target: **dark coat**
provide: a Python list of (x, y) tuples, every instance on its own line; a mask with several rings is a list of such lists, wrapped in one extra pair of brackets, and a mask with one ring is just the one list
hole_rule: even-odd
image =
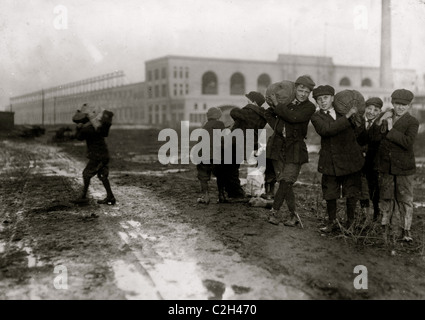
[(267, 142), (266, 153), (266, 158), (274, 160), (278, 160), (280, 159), (279, 155), (285, 152), (284, 147), (285, 149), (285, 138), (283, 137), (284, 121), (277, 117), (276, 113), (274, 112), (274, 108), (268, 108), (265, 112), (265, 117), (269, 125), (273, 130), (273, 134), (269, 138)]
[(286, 106), (282, 104), (278, 104), (275, 109), (275, 113), (282, 119), (285, 121), (285, 137), (286, 142), (285, 149), (285, 162), (290, 163), (302, 164), (308, 162), (308, 150), (305, 141), (310, 120), (316, 109), (315, 105), (311, 101), (307, 100), (297, 105), (297, 106), (291, 103)]
[[(254, 144), (253, 149), (258, 151), (258, 130), (264, 128), (266, 124), (265, 114), (265, 109), (252, 104), (249, 104), (241, 109), (236, 107), (230, 111), (230, 116), (233, 118), (234, 122), (232, 129), (233, 132), (236, 129), (241, 129), (243, 132), (244, 140), (246, 140), (247, 134), (246, 136), (247, 129), (254, 129)], [(239, 145), (235, 146), (236, 142), (237, 142), (235, 138), (232, 138), (233, 148), (243, 148), (243, 154), (247, 156), (246, 153), (246, 141), (244, 141), (244, 145), (242, 146)]]
[(107, 130), (101, 127), (97, 130), (88, 122), (81, 127), (77, 127), (76, 138), (81, 141), (86, 140), (87, 150), (87, 157), (92, 160), (100, 161), (109, 160), (109, 154), (107, 146), (104, 137), (108, 135), (109, 127)]
[(380, 139), (376, 139), (374, 133), (377, 129), (379, 132), (379, 127), (377, 124), (377, 118), (369, 129), (366, 129), (365, 124), (363, 124), (364, 131), (361, 132), (358, 137), (357, 140), (360, 146), (362, 146), (362, 150), (365, 157), (365, 161), (362, 172), (366, 173), (370, 172), (375, 170), (375, 160), (378, 150), (380, 143)]
[[(203, 126), (202, 128), (206, 130), (208, 132), (210, 140), (210, 146), (209, 150), (210, 158), (209, 160), (214, 159), (214, 149), (213, 142), (214, 144), (213, 135), (214, 129), (218, 129), (222, 130), (226, 128), (223, 122), (218, 120), (208, 120)], [(198, 140), (199, 143), (201, 140), (201, 136)], [(222, 137), (219, 142), (222, 143)], [(220, 159), (219, 157), (215, 157), (215, 158)]]
[(311, 117), (312, 123), (316, 131), (321, 137), (321, 149), (319, 155), (318, 170), (321, 174), (336, 176), (342, 176), (354, 173), (361, 170), (365, 161), (360, 146), (356, 140), (356, 135), (353, 126), (345, 116), (337, 114), (337, 119), (335, 120), (329, 115), (320, 110)]
[(376, 126), (374, 133), (375, 139), (381, 141), (376, 157), (375, 164), (376, 169), (380, 172), (396, 175), (410, 175), (416, 173), (416, 167), (415, 158), (413, 150), (413, 145), (417, 135), (418, 134), (419, 124), (418, 120), (407, 112), (394, 123), (393, 127), (390, 131), (384, 130), (380, 130), (380, 126)]

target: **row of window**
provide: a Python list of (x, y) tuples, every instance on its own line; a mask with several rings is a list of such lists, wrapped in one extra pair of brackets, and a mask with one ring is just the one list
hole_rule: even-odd
[[(161, 88), (159, 85), (151, 86), (148, 87), (148, 98), (153, 99), (151, 98), (167, 97), (167, 85), (162, 83)], [(180, 95), (180, 96), (189, 94), (189, 84), (183, 84), (179, 83), (181, 84), (174, 84), (173, 89), (173, 95), (176, 96)]]
[[(159, 80), (161, 75), (161, 79), (166, 79), (167, 77), (167, 71), (166, 67), (162, 67), (161, 69), (148, 70), (147, 75), (147, 81)], [(173, 75), (174, 79), (180, 78), (181, 79), (185, 78), (188, 79), (189, 77), (189, 68), (187, 67), (174, 67), (173, 71)]]
[[(351, 80), (347, 77), (345, 77), (341, 79), (339, 85), (342, 86), (351, 86)], [(366, 78), (362, 80), (361, 85), (363, 87), (372, 87), (372, 81), (368, 78)]]
[[(159, 69), (155, 69), (152, 71), (153, 70), (148, 70), (147, 75), (147, 79), (148, 81), (157, 80), (159, 79), (159, 73), (160, 73)], [(166, 68), (167, 67), (162, 67), (161, 70), (161, 78), (164, 79), (167, 77)]]
[[(209, 71), (204, 73), (202, 77), (202, 94), (218, 94), (218, 77), (213, 71)], [(241, 73), (237, 72), (232, 75), (230, 79), (230, 95), (242, 95), (246, 93), (245, 84), (245, 77)], [(265, 74), (261, 74), (257, 80), (257, 85), (258, 91), (263, 92), (271, 83), (271, 79), (269, 75)]]
[[(150, 114), (148, 116), (148, 123), (151, 124), (164, 124), (168, 123), (167, 119), (167, 115), (164, 113), (160, 115), (158, 113), (154, 115)], [(172, 113), (171, 116), (170, 122), (172, 123), (176, 123), (184, 120), (184, 113), (176, 113), (178, 114)]]
[(150, 99), (154, 97), (157, 98), (161, 96), (162, 97), (167, 97), (167, 86), (166, 84), (162, 84), (161, 87), (161, 93), (159, 85), (155, 85), (154, 87), (150, 86), (149, 86), (147, 90), (149, 100)]
[(191, 113), (189, 116), (189, 121), (192, 123), (197, 123), (195, 122), (201, 123), (205, 122), (207, 120), (206, 115), (205, 113), (199, 114), (195, 114)]

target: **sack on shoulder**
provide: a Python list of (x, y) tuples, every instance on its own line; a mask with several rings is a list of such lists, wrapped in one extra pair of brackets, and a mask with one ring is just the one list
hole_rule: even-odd
[(334, 97), (333, 105), (337, 113), (344, 115), (354, 106), (356, 106), (360, 115), (363, 115), (365, 111), (365, 100), (363, 96), (359, 91), (353, 90), (347, 90), (349, 89), (338, 92)]
[(72, 120), (73, 122), (78, 124), (79, 123), (83, 123), (83, 124), (89, 121), (90, 121), (88, 117), (87, 113), (82, 112), (79, 110), (78, 109), (74, 115), (73, 114)]
[(277, 100), (280, 104), (287, 105), (292, 102), (295, 98), (295, 86), (294, 82), (286, 80), (283, 80), (283, 81), (272, 84), (267, 88), (266, 93), (266, 99), (267, 103), (271, 106), (271, 104), (270, 95), (274, 94), (276, 96)]
[(101, 132), (104, 137), (107, 137), (109, 133), (109, 130), (112, 124), (112, 121), (114, 113), (110, 111), (106, 110), (103, 110), (99, 115), (96, 120), (98, 121), (99, 125), (97, 129)]

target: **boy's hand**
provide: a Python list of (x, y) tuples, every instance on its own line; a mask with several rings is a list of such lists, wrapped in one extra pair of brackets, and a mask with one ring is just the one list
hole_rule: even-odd
[(352, 106), (354, 107), (351, 107), (349, 111), (347, 112), (346, 116), (347, 120), (349, 118), (354, 114), (358, 112), (358, 110), (356, 106)]
[(271, 94), (270, 96), (270, 100), (274, 107), (277, 106), (278, 102), (277, 98), (276, 98), (275, 94)]
[(393, 127), (393, 119), (391, 117), (386, 119), (388, 125), (387, 127), (389, 132)]
[(377, 120), (377, 124), (380, 125), (381, 125), (383, 119), (384, 120), (392, 118), (393, 114), (393, 110), (391, 109), (387, 111)]

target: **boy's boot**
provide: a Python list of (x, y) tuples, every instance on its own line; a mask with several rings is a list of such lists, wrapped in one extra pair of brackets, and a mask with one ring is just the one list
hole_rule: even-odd
[(273, 182), (274, 183), (270, 183), (269, 186), (269, 198), (266, 199), (269, 200), (274, 199), (275, 189), (275, 183)]
[(279, 210), (277, 210), (272, 207), (272, 208), (269, 213), (268, 222), (272, 224), (277, 225), (281, 222), (281, 216)]
[(264, 188), (265, 186), (265, 192), (260, 195), (261, 198), (268, 200), (270, 199), (269, 196), (270, 185), (269, 183), (265, 183)]
[(378, 220), (380, 216), (380, 214), (379, 203), (375, 202), (373, 204), (373, 220), (374, 222), (378, 221)]
[(210, 201), (208, 187), (208, 182), (206, 181), (202, 181), (200, 182), (201, 186), (201, 191), (203, 194), (203, 196), (197, 199), (197, 201), (198, 203), (209, 204)]
[(332, 199), (334, 200), (326, 200), (327, 206), (328, 221), (326, 226), (322, 228), (319, 230), (325, 233), (329, 233), (335, 230), (336, 228), (336, 205), (337, 207), (336, 199)]
[(102, 182), (107, 193), (107, 195), (105, 199), (96, 201), (99, 204), (103, 204), (114, 205), (116, 202), (116, 200), (112, 192), (110, 184), (108, 179), (106, 178), (107, 179), (103, 179)]
[(265, 194), (264, 192), (261, 196), (261, 198), (268, 200), (272, 200), (274, 197), (274, 191), (275, 183), (265, 183)]
[(410, 230), (404, 230), (404, 234), (403, 239), (404, 241), (409, 242), (413, 241), (413, 238), (412, 238)]
[(283, 180), (282, 179), (279, 183), (279, 187), (275, 196), (274, 199), (273, 207), (276, 208), (281, 208), (282, 205), (284, 201), (287, 196), (288, 190), (292, 185), (292, 184)]
[(218, 191), (219, 193), (219, 197), (218, 202), (220, 203), (224, 203), (228, 202), (227, 199), (225, 192), (225, 191), (224, 187), (219, 187)]

